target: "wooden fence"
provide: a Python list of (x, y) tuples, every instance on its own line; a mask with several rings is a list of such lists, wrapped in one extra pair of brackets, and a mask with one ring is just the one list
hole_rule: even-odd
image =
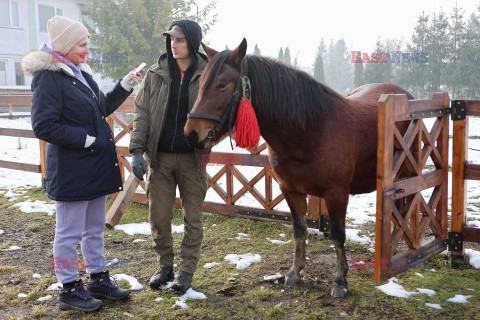
[[(221, 203), (210, 202), (206, 201), (204, 205), (204, 212), (233, 216), (244, 217), (258, 220), (273, 221), (285, 223), (291, 223), (290, 212), (276, 209), (279, 203), (284, 199), (282, 194), (273, 198), (273, 189), (276, 183), (271, 166), (263, 164), (268, 163), (268, 157), (259, 153), (267, 147), (264, 144), (252, 149), (251, 153), (257, 161), (248, 165), (263, 168), (253, 179), (247, 179), (239, 169), (244, 165), (241, 154), (212, 152), (212, 158), (219, 171), (213, 176), (208, 176), (208, 188), (213, 190), (218, 194), (222, 201)], [(324, 201), (315, 197), (309, 197), (308, 205), (307, 220), (309, 227), (319, 228), (328, 233), (328, 215)], [(115, 142), (130, 134), (133, 128), (133, 123), (127, 123), (119, 116), (119, 112), (134, 112), (134, 97), (130, 96), (115, 113), (108, 117), (107, 120), (112, 129), (116, 123), (122, 130), (115, 137)], [(0, 168), (4, 168), (42, 173), (43, 182), (45, 177), (45, 165), (46, 145), (45, 141), (40, 141), (40, 150), (41, 160), (39, 165), (26, 164), (7, 161), (0, 161)], [(9, 110), (18, 107), (29, 107), (31, 103), (31, 95), (0, 94), (0, 106), (9, 106)], [(127, 147), (117, 146), (118, 159), (123, 181), (129, 184), (133, 177), (128, 159), (131, 155)], [(0, 135), (29, 138), (35, 138), (31, 130), (24, 130), (0, 128)], [(251, 194), (260, 204), (262, 208), (249, 207), (236, 205), (239, 199), (246, 194)], [(147, 204), (146, 194), (133, 190), (132, 201), (140, 203)], [(121, 205), (121, 199), (115, 199), (118, 205), (112, 206), (112, 210), (125, 210), (126, 204)], [(265, 193), (259, 192), (256, 186), (263, 178), (265, 182)], [(233, 185), (236, 179), (243, 187), (235, 193)], [(223, 189), (218, 182), (226, 175), (226, 185)], [(181, 202), (178, 198), (175, 204), (177, 208), (181, 208)], [(145, 190), (146, 186), (143, 180), (139, 185)], [(124, 172), (129, 172), (129, 177), (125, 177)]]

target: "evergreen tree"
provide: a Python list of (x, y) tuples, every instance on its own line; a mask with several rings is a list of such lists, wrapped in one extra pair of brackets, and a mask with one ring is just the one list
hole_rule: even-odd
[(174, 20), (183, 19), (196, 20), (201, 25), (204, 37), (216, 21), (216, 14), (211, 16), (215, 8), (215, 1), (209, 4), (197, 13), (191, 15), (193, 0), (87, 0), (86, 5), (89, 15), (95, 26), (90, 29), (93, 50), (102, 53), (102, 60), (106, 53), (110, 63), (98, 63), (99, 57), (93, 57), (91, 65), (94, 70), (101, 73), (103, 78), (119, 79), (142, 62), (146, 62), (148, 68), (157, 61), (159, 55), (165, 52), (165, 38), (162, 34)]
[(286, 47), (285, 50), (284, 54), (284, 58), (283, 60), (286, 64), (290, 65), (291, 64), (291, 60), (290, 51), (288, 47)]
[[(465, 40), (459, 49), (457, 66), (459, 78), (463, 80), (462, 85), (463, 89), (462, 96), (469, 99), (480, 99), (480, 63), (479, 65), (480, 57), (480, 15), (472, 14), (468, 20), (465, 36)], [(478, 12), (480, 14), (480, 6)]]
[(459, 59), (459, 49), (465, 45), (466, 31), (465, 23), (463, 20), (463, 10), (456, 5), (450, 18), (451, 22), (448, 31), (449, 40), (448, 47), (448, 53), (449, 62), (446, 69), (446, 81), (447, 87), (450, 92), (450, 98), (453, 99), (457, 96), (461, 95), (461, 87), (466, 85), (465, 80), (462, 76), (462, 73), (459, 67), (460, 62)]
[(320, 51), (320, 50), (317, 49), (317, 51), (313, 68), (313, 75), (316, 80), (323, 83), (325, 82), (324, 65), (322, 55)]
[(363, 63), (355, 63), (354, 66), (354, 87), (358, 87), (364, 84), (365, 84), (364, 75), (364, 70)]
[(331, 41), (328, 49), (325, 67), (325, 82), (331, 87), (340, 93), (344, 94), (353, 89), (353, 68), (351, 62), (351, 51), (350, 53), (343, 38), (335, 42)]
[[(419, 63), (418, 65), (406, 64), (404, 65), (405, 69), (405, 75), (404, 80), (407, 85), (406, 87), (417, 97), (425, 97), (427, 77), (426, 72), (426, 63)], [(417, 19), (417, 23), (414, 28), (414, 32), (412, 36), (411, 44), (407, 46), (407, 52), (422, 54), (429, 54), (427, 50), (427, 42), (426, 38), (428, 30), (428, 25), (429, 17), (422, 11), (422, 15)], [(430, 59), (430, 54), (427, 58)]]
[[(387, 53), (391, 50), (388, 50), (386, 44), (383, 44), (379, 41), (377, 41), (374, 51), (377, 55), (378, 61), (374, 64), (373, 57), (373, 52), (370, 59), (372, 59), (371, 63), (366, 63), (363, 75), (364, 75), (364, 83), (388, 83), (392, 82), (392, 67), (391, 58), (390, 60), (382, 58), (380, 54), (383, 53)], [(384, 63), (380, 61), (387, 60), (388, 62)]]
[(279, 51), (278, 58), (277, 58), (281, 63), (284, 59), (283, 47), (281, 47)]
[(254, 52), (253, 54), (257, 56), (260, 56), (261, 54), (260, 50), (258, 46), (258, 44), (256, 44), (254, 48)]

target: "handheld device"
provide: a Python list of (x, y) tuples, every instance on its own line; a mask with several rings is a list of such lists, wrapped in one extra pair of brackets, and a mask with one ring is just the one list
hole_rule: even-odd
[(146, 65), (146, 63), (142, 63), (136, 68), (135, 72), (138, 73), (140, 73), (144, 68)]

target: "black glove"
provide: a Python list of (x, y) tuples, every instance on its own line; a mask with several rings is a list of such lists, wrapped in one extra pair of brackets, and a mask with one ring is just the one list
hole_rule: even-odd
[(147, 166), (143, 156), (140, 152), (137, 152), (132, 155), (132, 164), (131, 162), (132, 171), (137, 178), (143, 181), (143, 175), (145, 174)]

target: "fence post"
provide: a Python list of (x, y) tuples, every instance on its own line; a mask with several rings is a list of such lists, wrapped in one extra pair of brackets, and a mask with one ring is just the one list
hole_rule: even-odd
[(13, 119), (13, 111), (12, 104), (8, 104), (9, 114), (9, 119)]
[(45, 190), (46, 188), (45, 182), (46, 174), (46, 152), (47, 142), (43, 141), (44, 140), (39, 140), (40, 154), (40, 164), (42, 184), (42, 189)]
[[(457, 120), (453, 121), (453, 144), (452, 167), (452, 201), (451, 236), (454, 237), (461, 237), (463, 234), (463, 227), (466, 222), (465, 210), (466, 208), (466, 191), (465, 168), (465, 164), (468, 158), (468, 116), (463, 120)], [(462, 244), (461, 248), (457, 247), (460, 250), (455, 250), (455, 246), (450, 246), (451, 261), (452, 267), (460, 266), (465, 263), (463, 243), (463, 239), (460, 240)]]

